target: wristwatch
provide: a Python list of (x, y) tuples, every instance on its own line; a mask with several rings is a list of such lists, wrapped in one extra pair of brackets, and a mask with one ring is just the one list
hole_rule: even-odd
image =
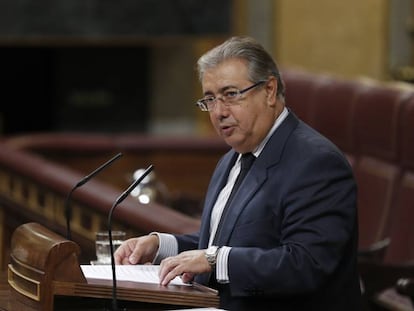
[(213, 267), (216, 265), (217, 256), (219, 248), (218, 246), (209, 246), (205, 251), (205, 256), (210, 266)]

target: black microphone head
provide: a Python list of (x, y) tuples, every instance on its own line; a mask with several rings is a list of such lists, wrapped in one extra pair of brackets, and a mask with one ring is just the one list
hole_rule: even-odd
[(68, 194), (68, 195), (65, 201), (65, 212), (67, 231), (67, 239), (70, 240), (72, 239), (71, 234), (70, 223), (72, 215), (72, 212), (70, 206), (70, 200), (73, 192), (78, 188), (85, 184), (91, 179), (103, 170), (110, 165), (116, 160), (122, 156), (122, 153), (119, 153), (113, 157), (109, 160), (93, 171), (93, 172), (86, 176), (82, 178), (79, 182), (74, 185)]

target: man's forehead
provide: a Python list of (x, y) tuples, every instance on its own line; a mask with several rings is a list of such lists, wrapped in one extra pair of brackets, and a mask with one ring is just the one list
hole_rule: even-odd
[(226, 61), (228, 62), (223, 62), (216, 66), (210, 68), (206, 70), (201, 81), (202, 86), (203, 90), (211, 88), (221, 88), (229, 86), (238, 86), (239, 82), (248, 81), (248, 75), (247, 68), (244, 63), (238, 62), (234, 62)]

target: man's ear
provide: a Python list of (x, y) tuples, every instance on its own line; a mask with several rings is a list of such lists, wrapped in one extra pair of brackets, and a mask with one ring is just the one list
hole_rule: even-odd
[(269, 106), (274, 107), (276, 104), (276, 96), (278, 87), (277, 80), (274, 76), (270, 76), (268, 80), (265, 85), (266, 94), (267, 98), (267, 103), (268, 101)]

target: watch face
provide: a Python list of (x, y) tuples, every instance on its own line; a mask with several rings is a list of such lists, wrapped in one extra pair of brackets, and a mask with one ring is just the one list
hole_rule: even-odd
[(218, 250), (218, 247), (216, 246), (211, 246), (205, 250), (205, 256), (208, 262), (211, 266), (214, 266), (216, 262), (216, 258)]
[(217, 247), (213, 246), (211, 246), (206, 250), (206, 254), (211, 255), (209, 256), (214, 255), (215, 255), (216, 251), (217, 251)]

